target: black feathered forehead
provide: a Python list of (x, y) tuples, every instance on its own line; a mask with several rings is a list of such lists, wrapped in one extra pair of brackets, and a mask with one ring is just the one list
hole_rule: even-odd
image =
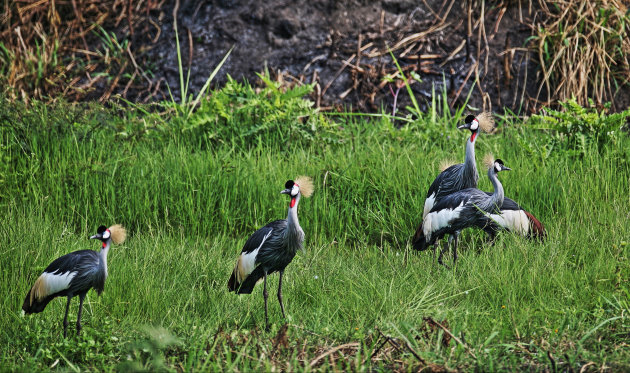
[(504, 162), (500, 159), (496, 159), (495, 162), (498, 163), (503, 166), (504, 164)]
[(295, 183), (293, 180), (288, 180), (285, 184), (285, 189), (291, 189)]
[(475, 118), (475, 116), (473, 115), (468, 115), (465, 119), (465, 123), (471, 123)]
[(99, 234), (100, 234), (104, 233), (107, 229), (107, 227), (106, 227), (102, 225), (98, 227), (97, 232)]

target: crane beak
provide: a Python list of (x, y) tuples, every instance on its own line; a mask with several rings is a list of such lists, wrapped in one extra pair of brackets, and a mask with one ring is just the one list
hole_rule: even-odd
[(468, 129), (470, 128), (470, 124), (468, 123), (461, 125), (457, 127), (460, 130), (464, 129)]
[(280, 192), (282, 194), (290, 194), (291, 192), (291, 190), (289, 189), (285, 189)]
[(102, 237), (102, 235), (100, 234), (95, 234), (97, 235), (93, 235), (88, 238), (90, 239), (101, 239)]
[(504, 170), (510, 171), (511, 169), (511, 168), (504, 166), (502, 167), (502, 171), (506, 171)]

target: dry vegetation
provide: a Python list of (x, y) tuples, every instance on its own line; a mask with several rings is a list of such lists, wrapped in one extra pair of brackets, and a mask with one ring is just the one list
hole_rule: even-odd
[[(354, 54), (339, 54), (342, 64), (331, 79), (315, 76), (294, 77), (281, 73), (273, 78), (288, 84), (316, 82), (313, 97), (318, 106), (341, 73), (351, 73), (351, 87), (333, 98), (339, 102), (351, 94), (361, 101), (361, 110), (379, 110), (375, 97), (386, 92), (388, 83), (395, 102), (404, 81), (412, 81), (428, 76), (441, 76), (442, 71), (454, 71), (453, 59), (464, 59), (462, 78), (451, 81), (448, 100), (451, 107), (462, 103), (472, 83), (495, 79), (498, 92), (490, 92), (480, 84), (475, 85), (473, 95), (481, 98), (484, 108), (491, 109), (491, 95), (501, 96), (500, 80), (517, 81), (513, 103), (498, 101), (507, 107), (522, 106), (531, 111), (575, 97), (580, 105), (589, 105), (589, 99), (600, 105), (613, 102), (619, 91), (626, 86), (630, 75), (627, 2), (622, 0), (502, 1), (471, 0), (466, 3), (464, 16), (452, 18), (458, 7), (457, 1), (444, 0), (439, 7), (432, 8), (424, 2), (434, 17), (417, 21), (410, 15), (390, 24), (384, 21), (384, 12), (372, 31), (346, 36), (331, 33), (330, 50), (354, 51)], [(115, 94), (142, 102), (165, 96), (164, 78), (153, 75), (151, 63), (144, 53), (159, 40), (164, 15), (172, 5), (162, 0), (15, 0), (5, 0), (0, 21), (0, 79), (9, 97), (25, 100), (63, 96), (71, 100), (99, 99), (102, 103)], [(499, 25), (505, 27), (504, 14), (512, 7), (520, 9), (520, 24), (531, 28), (532, 36), (529, 45), (511, 45), (508, 39), (497, 51)], [(525, 86), (533, 83), (514, 68), (528, 63), (530, 54), (540, 64), (536, 96), (526, 93)], [(403, 67), (399, 70), (392, 64), (388, 54), (390, 48)], [(496, 72), (487, 65), (498, 58), (504, 62)], [(192, 50), (193, 36), (189, 31), (183, 41)], [(444, 49), (443, 39), (462, 39)], [(515, 52), (524, 53), (526, 60), (514, 62)]]
[(133, 37), (135, 33), (142, 33), (146, 36), (159, 34), (159, 27), (147, 17), (150, 11), (162, 6), (163, 1), (91, 0), (40, 1), (22, 0), (11, 1), (5, 0), (0, 21), (0, 75), (10, 97), (24, 99), (64, 96), (73, 100), (83, 99), (99, 85), (100, 101), (107, 100), (116, 87), (121, 85), (125, 92), (137, 84), (143, 85), (142, 77), (146, 78), (146, 74), (136, 62), (130, 42), (118, 40), (117, 36), (108, 30), (121, 30), (127, 36)]
[(628, 37), (628, 9), (625, 1), (615, 0), (586, 1), (568, 0), (549, 2), (540, 0), (539, 5), (543, 17), (534, 25), (536, 34), (535, 45), (543, 72), (543, 83), (539, 90), (539, 96), (544, 89), (549, 103), (560, 100), (565, 101), (574, 96), (579, 104), (587, 106), (591, 98), (598, 106), (612, 100), (621, 86), (627, 84), (630, 77), (630, 41)]

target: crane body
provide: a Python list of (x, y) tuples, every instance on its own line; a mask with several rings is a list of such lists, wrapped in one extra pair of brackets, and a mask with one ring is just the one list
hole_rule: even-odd
[(267, 284), (267, 276), (275, 272), (279, 272), (278, 298), (283, 316), (286, 317), (283, 301), (282, 290), (282, 278), (286, 267), (293, 259), (298, 251), (302, 249), (305, 236), (298, 219), (298, 207), (301, 196), (310, 197), (313, 191), (313, 185), (311, 179), (307, 177), (298, 177), (295, 181), (290, 180), (285, 183), (285, 189), (280, 192), (284, 194), (288, 194), (291, 198), (286, 219), (274, 221), (259, 229), (251, 235), (245, 243), (228, 283), (228, 290), (240, 294), (251, 294), (257, 282), (264, 281), (263, 293), (265, 312), (265, 321), (266, 329), (269, 329), (267, 303), (268, 299)]
[(75, 296), (79, 296), (80, 301), (76, 327), (78, 335), (82, 328), (81, 322), (82, 308), (86, 294), (91, 289), (95, 289), (99, 296), (103, 291), (107, 274), (107, 257), (112, 241), (118, 244), (123, 242), (126, 237), (126, 230), (121, 225), (115, 225), (109, 228), (100, 225), (96, 234), (89, 238), (102, 240), (102, 249), (98, 252), (91, 250), (79, 250), (59, 257), (50, 264), (37, 279), (29, 291), (22, 305), (22, 309), (25, 314), (29, 314), (42, 312), (51, 300), (57, 297), (67, 297), (65, 314), (63, 322), (64, 336), (67, 337), (68, 316), (71, 299)]
[[(425, 250), (447, 234), (452, 234), (468, 227), (478, 226), (480, 221), (485, 220), (488, 213), (499, 213), (499, 206), (503, 205), (504, 195), (503, 188), (497, 177), (498, 172), (511, 169), (504, 166), (501, 160), (497, 159), (490, 166), (488, 170), (488, 176), (494, 186), (494, 192), (490, 195), (480, 190), (473, 188), (464, 189), (450, 194), (439, 201), (428, 213), (413, 237), (414, 249)], [(457, 258), (457, 244), (452, 246), (454, 262)], [(443, 264), (442, 257), (445, 250), (441, 250), (438, 263)]]

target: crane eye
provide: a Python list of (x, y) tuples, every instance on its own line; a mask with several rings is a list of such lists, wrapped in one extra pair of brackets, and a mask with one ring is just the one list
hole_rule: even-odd
[(478, 126), (479, 126), (479, 122), (475, 119), (474, 119), (471, 124), (470, 127), (471, 130), (477, 130)]
[(109, 230), (106, 230), (103, 234), (103, 239), (107, 239), (109, 238), (111, 234)]

